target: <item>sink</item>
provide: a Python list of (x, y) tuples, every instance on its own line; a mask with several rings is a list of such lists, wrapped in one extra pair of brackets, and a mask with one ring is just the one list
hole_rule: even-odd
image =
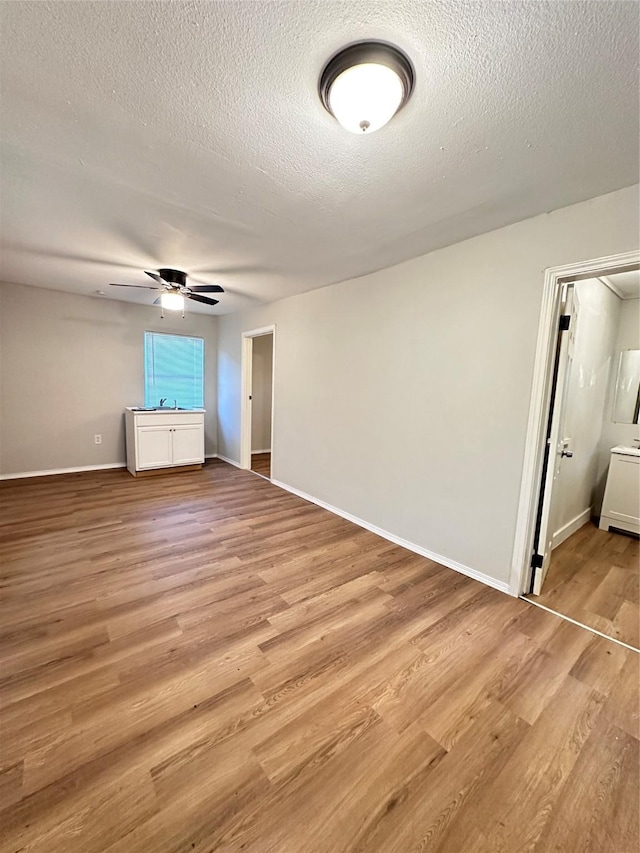
[(153, 412), (160, 411), (164, 412), (185, 411), (190, 411), (190, 409), (183, 407), (170, 407), (165, 406), (161, 407), (130, 407), (131, 411), (138, 412)]

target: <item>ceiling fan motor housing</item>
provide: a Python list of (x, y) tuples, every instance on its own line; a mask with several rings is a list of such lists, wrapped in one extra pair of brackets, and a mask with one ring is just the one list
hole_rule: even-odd
[(176, 285), (179, 287), (186, 287), (186, 279), (187, 277), (185, 272), (168, 268), (162, 268), (158, 270), (159, 276), (168, 283)]

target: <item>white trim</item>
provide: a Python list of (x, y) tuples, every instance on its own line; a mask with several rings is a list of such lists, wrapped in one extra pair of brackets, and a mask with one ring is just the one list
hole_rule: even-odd
[[(79, 466), (67, 468), (42, 470), (38, 471), (23, 472), (11, 474), (0, 474), (0, 481), (7, 480), (29, 478), (74, 473), (122, 468), (127, 468), (126, 463), (109, 463), (100, 465), (86, 466)], [(206, 459), (218, 458), (218, 453), (204, 455)], [(232, 464), (236, 464), (230, 460), (224, 459)]]
[(583, 526), (590, 521), (592, 513), (592, 507), (587, 507), (584, 511), (580, 513), (564, 525), (554, 533), (552, 541), (552, 551), (556, 548), (576, 532)]
[(244, 337), (250, 337), (250, 338), (262, 336), (274, 333), (276, 328), (275, 324), (271, 324), (266, 326), (243, 332), (242, 335)]
[(549, 410), (549, 400), (554, 359), (560, 296), (563, 283), (636, 269), (640, 262), (640, 252), (636, 251), (547, 269), (544, 276), (543, 291), (529, 413), (514, 545), (509, 587), (512, 595), (519, 596), (529, 587), (533, 541), (543, 459), (545, 428)]
[(7, 480), (29, 478), (65, 474), (122, 468), (126, 468), (126, 463), (120, 462), (88, 466), (81, 466), (65, 468), (23, 472), (10, 474), (0, 474), (0, 480)]
[(261, 454), (265, 453), (269, 453), (271, 452), (271, 448), (270, 447), (262, 450), (253, 450), (251, 451), (251, 455)]
[(252, 342), (253, 338), (272, 334), (272, 376), (271, 439), (272, 445), (270, 449), (273, 457), (275, 405), (275, 375), (276, 353), (276, 324), (242, 332), (241, 363), (241, 409), (240, 462), (239, 467), (245, 470), (251, 470), (251, 409), (247, 401), (252, 392), (252, 363), (253, 357)]
[(497, 580), (490, 576), (443, 556), (430, 551), (383, 529), (345, 511), (299, 490), (280, 481), (271, 479), (271, 483), (295, 495), (319, 506), (389, 541), (426, 558), (445, 566), (504, 593), (510, 594), (508, 583)]
[(220, 454), (217, 454), (217, 458), (224, 462), (229, 464), (235, 467), (240, 469), (242, 467), (239, 462), (236, 461), (230, 458), (224, 456)]
[(248, 398), (252, 395), (252, 364), (253, 360), (252, 341), (251, 337), (243, 333), (241, 344), (241, 406), (240, 429), (240, 467), (244, 469), (250, 468), (250, 446), (252, 425), (251, 420), (251, 409)]
[(598, 636), (615, 643), (637, 653), (640, 653), (640, 649), (623, 642), (592, 627), (583, 623), (573, 619), (534, 600), (520, 595), (521, 600), (535, 606), (561, 618)]

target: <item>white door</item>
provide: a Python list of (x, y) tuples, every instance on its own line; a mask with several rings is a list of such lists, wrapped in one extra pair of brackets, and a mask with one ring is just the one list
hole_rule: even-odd
[(167, 466), (172, 464), (172, 435), (171, 428), (167, 426), (150, 426), (148, 427), (138, 427), (137, 432), (137, 465), (138, 469), (154, 468)]
[(196, 425), (183, 425), (172, 427), (173, 453), (172, 461), (174, 465), (179, 465), (200, 463), (204, 463), (204, 429), (203, 425), (194, 424)]
[(552, 544), (555, 527), (555, 514), (554, 487), (560, 474), (561, 466), (572, 457), (572, 452), (567, 450), (564, 435), (565, 407), (568, 382), (571, 366), (576, 323), (573, 314), (573, 286), (569, 286), (561, 313), (565, 317), (569, 317), (569, 328), (559, 331), (555, 380), (552, 387), (551, 418), (548, 436), (548, 449), (539, 517), (539, 529), (534, 560), (537, 558), (538, 565), (534, 567), (533, 586), (533, 594), (539, 595), (551, 562)]

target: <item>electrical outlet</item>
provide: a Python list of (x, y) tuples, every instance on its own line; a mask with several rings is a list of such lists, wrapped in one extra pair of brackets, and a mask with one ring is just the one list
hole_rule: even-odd
[(94, 442), (96, 445), (100, 445), (102, 442), (102, 437), (100, 434), (96, 434), (95, 436), (94, 434)]

